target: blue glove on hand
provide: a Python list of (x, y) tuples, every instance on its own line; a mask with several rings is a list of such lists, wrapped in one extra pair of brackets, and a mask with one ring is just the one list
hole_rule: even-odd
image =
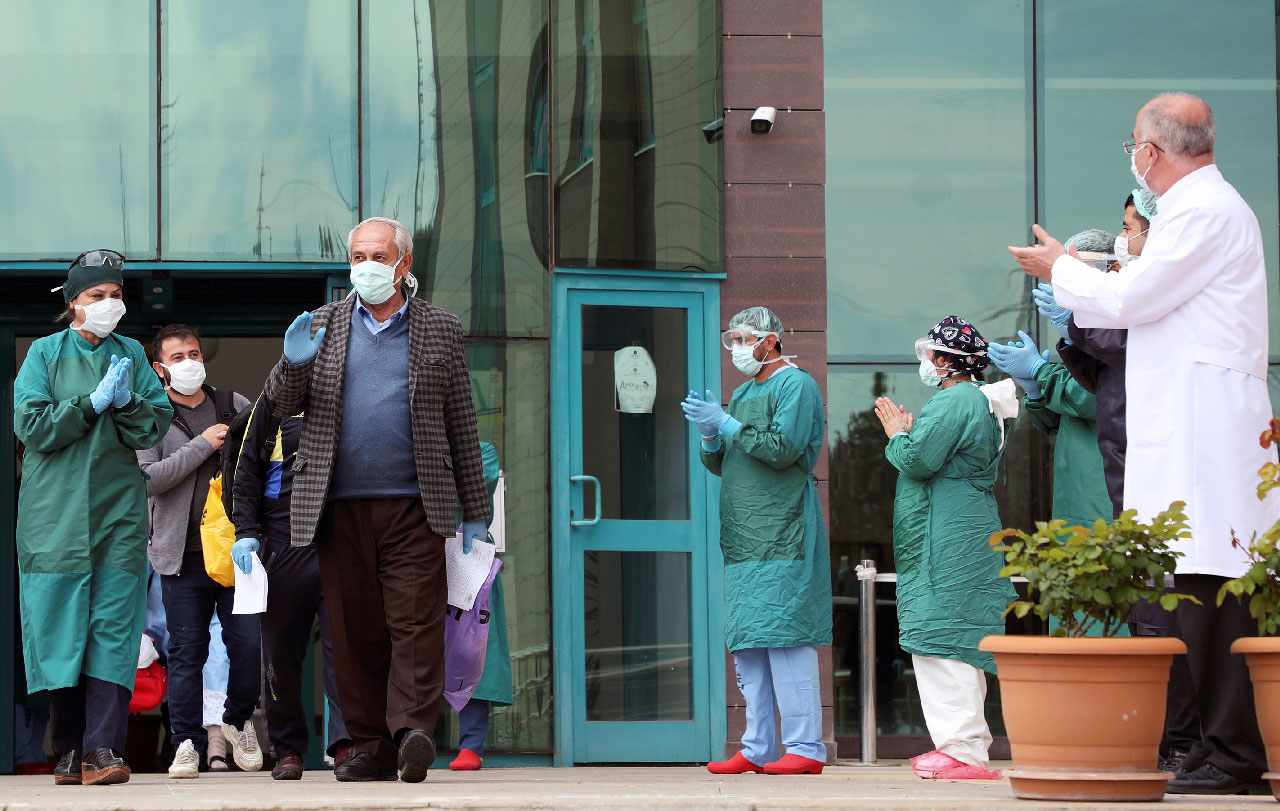
[(740, 422), (727, 414), (711, 391), (705, 390), (705, 399), (699, 397), (695, 392), (691, 391), (681, 405), (687, 419), (697, 427), (703, 437), (717, 437), (723, 428), (730, 439), (741, 426)]
[(1069, 335), (1068, 326), (1073, 312), (1057, 304), (1052, 287), (1048, 284), (1042, 282), (1032, 293), (1033, 298), (1041, 315), (1049, 319), (1059, 334), (1067, 345), (1073, 344)]
[[(132, 392), (130, 386), (131, 379), (130, 377), (131, 359), (127, 358), (120, 359), (116, 367), (117, 373), (117, 380), (112, 405), (116, 408), (122, 408), (128, 405), (132, 398)], [(117, 359), (116, 355), (112, 355), (113, 364)]]
[(284, 339), (284, 356), (291, 365), (302, 365), (315, 357), (323, 341), (327, 328), (320, 328), (314, 337), (310, 337), (310, 329), (313, 319), (312, 313), (306, 312), (296, 318), (287, 329)]
[(119, 370), (121, 362), (117, 357), (113, 355), (108, 369), (96, 388), (89, 395), (92, 406), (97, 414), (101, 414), (111, 405), (116, 396), (116, 392), (120, 375)]
[(486, 541), (488, 533), (486, 522), (482, 520), (474, 520), (462, 522), (462, 546), (464, 554), (469, 554), (473, 547), (474, 540)]
[(1006, 346), (991, 344), (988, 348), (988, 354), (995, 366), (1008, 375), (1033, 399), (1038, 399), (1043, 395), (1036, 379), (1036, 373), (1048, 360), (1049, 350), (1040, 352), (1031, 337), (1022, 331), (1018, 332), (1021, 341), (1011, 342)]
[(249, 574), (252, 567), (252, 561), (251, 554), (260, 551), (260, 542), (255, 538), (247, 537), (236, 540), (231, 549), (231, 556), (234, 563), (244, 574)]

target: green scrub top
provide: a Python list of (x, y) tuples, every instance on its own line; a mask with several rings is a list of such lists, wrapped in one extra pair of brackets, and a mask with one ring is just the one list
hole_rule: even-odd
[(897, 605), (902, 650), (919, 656), (952, 659), (995, 673), (993, 655), (977, 650), (984, 636), (1004, 634), (1003, 612), (1015, 594), (1009, 579), (998, 577), (1004, 559), (989, 546), (989, 537), (1001, 527), (993, 490), (1002, 453), (1000, 426), (977, 384), (963, 382), (936, 393), (922, 409), (909, 433), (891, 438), (885, 455), (899, 472), (894, 509), (894, 552), (898, 578)]
[[(485, 663), (480, 680), (471, 698), (509, 706), (513, 703), (513, 689), (506, 614), (501, 568), (495, 578), (490, 594), (490, 616)], [(490, 526), (494, 520), (493, 501), (497, 486), (500, 472), (499, 454), (493, 443), (480, 442), (483, 473), (490, 500)]]
[(726, 411), (743, 425), (731, 438), (702, 449), (701, 458), (708, 471), (722, 478), (720, 499), (721, 529), (720, 541), (724, 559), (726, 642), (729, 650), (827, 645), (831, 642), (831, 574), (826, 530), (813, 471), (824, 441), (825, 417), (819, 388), (810, 374), (792, 366), (777, 371), (761, 384), (750, 379), (735, 391)]
[(1045, 363), (1036, 373), (1036, 382), (1040, 387), (1041, 396), (1039, 400), (1026, 399), (1027, 417), (1033, 425), (1050, 436), (1056, 436), (1053, 449), (1053, 517), (1062, 519), (1068, 523), (1089, 527), (1100, 518), (1111, 519), (1111, 500), (1107, 495), (1107, 481), (1102, 474), (1102, 452), (1098, 450), (1098, 399), (1076, 381), (1061, 363)]
[[(146, 600), (145, 563), (149, 532), (144, 475), (137, 465), (136, 451), (153, 447), (167, 431), (174, 411), (139, 342), (111, 333), (96, 346), (69, 328), (33, 343), (14, 382), (15, 434), (26, 447), (23, 459), (16, 532), (23, 645), (29, 691), (73, 687), (85, 675), (133, 689)], [(112, 355), (131, 358), (131, 400), (126, 406), (95, 413), (89, 397), (107, 371)]]

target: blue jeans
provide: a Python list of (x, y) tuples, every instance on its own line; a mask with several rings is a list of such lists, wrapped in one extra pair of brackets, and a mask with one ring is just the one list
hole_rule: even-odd
[(223, 722), (241, 729), (251, 716), (258, 701), (260, 689), (260, 665), (259, 616), (255, 614), (232, 614), (234, 588), (220, 586), (206, 574), (202, 551), (185, 552), (180, 574), (162, 576), (162, 591), (168, 631), (168, 694), (172, 743), (176, 749), (184, 740), (192, 740), (198, 752), (206, 752), (207, 738), (203, 725), (203, 669), (209, 653), (211, 619), (216, 611), (222, 624), (222, 636), (230, 663)]

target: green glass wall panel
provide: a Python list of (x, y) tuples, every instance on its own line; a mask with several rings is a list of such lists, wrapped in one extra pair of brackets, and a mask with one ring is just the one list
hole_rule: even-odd
[(345, 261), (345, 236), (358, 217), (357, 132), (356, 7), (350, 0), (229, 0), (217, 3), (165, 2), (163, 11), (161, 72), (162, 256), (171, 259), (223, 259), (277, 261)]
[(564, 266), (720, 270), (723, 265), (723, 223), (721, 142), (708, 144), (701, 128), (722, 115), (719, 87), (719, 0), (635, 0), (607, 3), (596, 0), (556, 0), (553, 5), (555, 72), (555, 226), (557, 263)]
[(38, 3), (5, 3), (0, 9), (0, 26), (6, 33), (0, 46), (0, 208), (0, 257), (12, 259), (72, 258), (84, 250), (100, 247), (118, 248), (131, 258), (155, 254), (155, 221), (154, 54), (153, 4), (144, 2), (85, 3), (74, 0), (51, 0)]

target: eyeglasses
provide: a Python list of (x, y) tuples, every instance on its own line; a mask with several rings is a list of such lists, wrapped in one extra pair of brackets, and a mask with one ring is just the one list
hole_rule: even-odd
[(1137, 141), (1132, 139), (1123, 143), (1122, 147), (1126, 155), (1132, 155), (1142, 147), (1148, 145), (1159, 151), (1164, 152), (1160, 147), (1152, 142), (1144, 141)]
[(97, 249), (84, 252), (73, 260), (69, 267), (73, 268), (77, 266), (86, 267), (95, 267), (106, 266), (116, 271), (122, 271), (125, 257), (118, 252), (110, 249)]

